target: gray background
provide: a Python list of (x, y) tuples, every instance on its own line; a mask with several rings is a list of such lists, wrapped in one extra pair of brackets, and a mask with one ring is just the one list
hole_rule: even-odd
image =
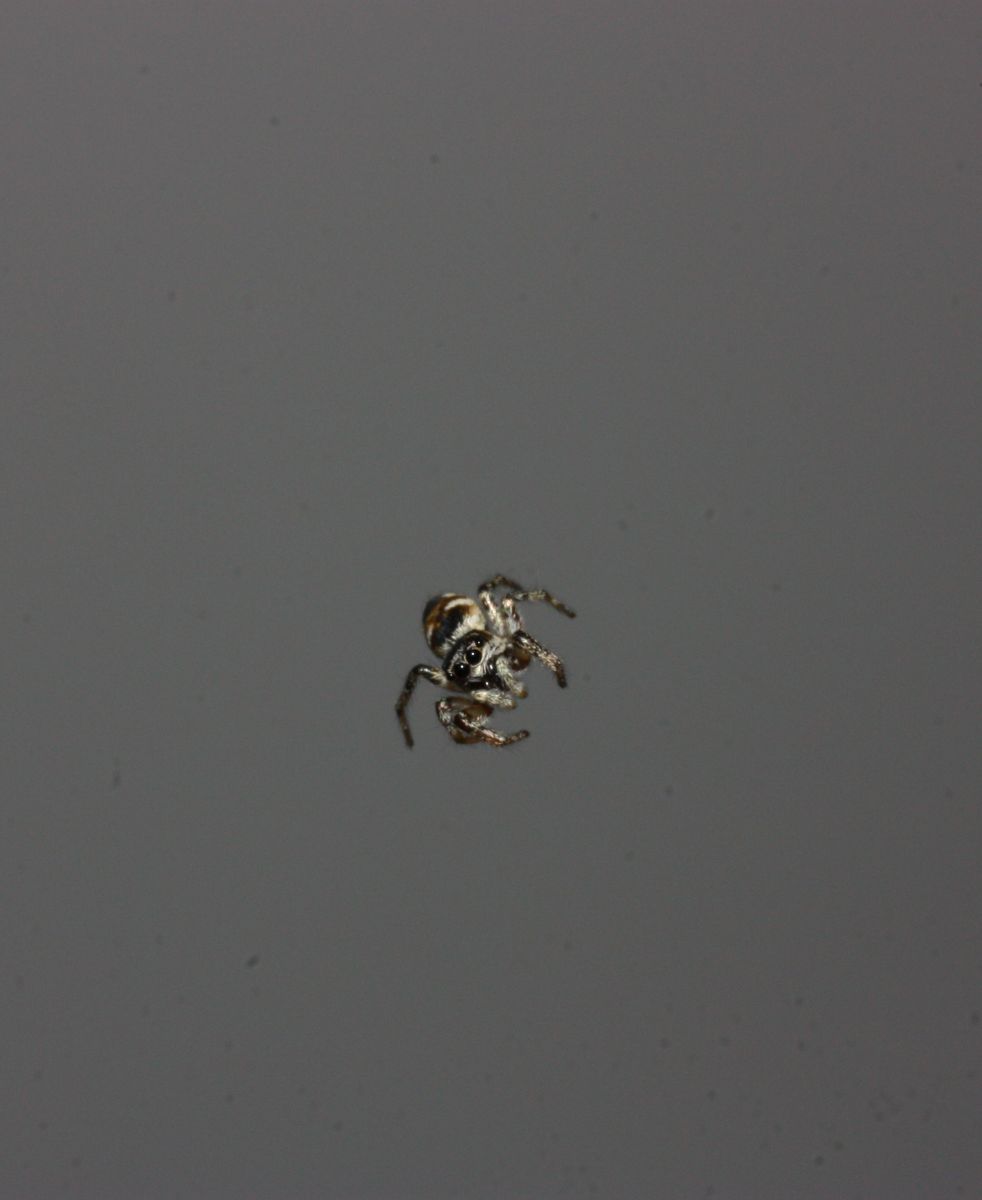
[[(0, 33), (3, 541), (0, 1188), (2, 1197), (738, 1197), (982, 1196), (980, 832), (980, 22), (972, 4), (51, 4), (6, 0)], [(536, 668), (528, 702), (498, 723), (533, 735), (505, 752), (454, 746), (437, 725), (427, 684), (413, 703), (416, 750), (405, 750), (391, 709), (408, 666), (425, 657), (419, 611), (432, 592), (471, 589), (496, 570), (552, 589), (580, 611), (575, 623), (537, 606), (528, 627), (568, 661), (567, 692)]]

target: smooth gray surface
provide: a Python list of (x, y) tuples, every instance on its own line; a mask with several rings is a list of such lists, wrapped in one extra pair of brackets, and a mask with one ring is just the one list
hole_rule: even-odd
[[(629, 1198), (946, 1197), (982, 1196), (980, 796), (980, 198), (978, 16), (973, 4), (53, 4), (6, 2), (0, 35), (4, 668), (0, 941), (0, 1195), (7, 1197)], [(418, 614), (432, 592), (470, 589), (495, 570), (550, 588), (580, 611), (577, 622), (534, 608), (528, 627), (567, 659), (569, 690), (534, 671), (529, 701), (499, 724), (533, 737), (505, 752), (453, 746), (436, 724), (428, 684), (413, 703), (416, 750), (405, 750), (391, 709), (407, 668), (425, 656)]]

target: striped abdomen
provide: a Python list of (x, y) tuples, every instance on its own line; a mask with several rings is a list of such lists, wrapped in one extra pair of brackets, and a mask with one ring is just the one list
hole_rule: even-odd
[(447, 593), (431, 599), (425, 607), (423, 615), (424, 635), (429, 646), (438, 657), (444, 658), (454, 644), (465, 634), (485, 628), (484, 616), (477, 603), (471, 598), (451, 593)]

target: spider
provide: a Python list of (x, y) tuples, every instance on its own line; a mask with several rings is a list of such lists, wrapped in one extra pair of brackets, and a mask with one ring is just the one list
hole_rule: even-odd
[[(405, 710), (420, 677), (457, 694), (437, 701), (436, 709), (440, 722), (455, 741), (463, 744), (484, 743), (493, 746), (505, 746), (529, 737), (527, 729), (506, 735), (485, 726), (494, 708), (513, 709), (528, 692), (517, 678), (536, 658), (553, 672), (560, 687), (566, 687), (565, 669), (560, 659), (524, 631), (516, 603), (543, 600), (571, 619), (576, 613), (542, 589), (527, 590), (505, 575), (496, 575), (479, 586), (478, 603), (472, 598), (449, 592), (432, 598), (423, 609), (423, 633), (432, 652), (443, 660), (440, 668), (421, 663), (410, 670), (395, 709), (408, 747), (414, 746)], [(497, 601), (492, 594), (499, 586), (509, 590)]]

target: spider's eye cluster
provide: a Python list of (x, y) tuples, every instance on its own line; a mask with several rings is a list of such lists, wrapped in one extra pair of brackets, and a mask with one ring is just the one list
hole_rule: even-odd
[(470, 668), (475, 666), (481, 662), (483, 654), (480, 642), (474, 642), (464, 648), (462, 655), (453, 665), (449, 672), (459, 683), (467, 680), (470, 674)]

